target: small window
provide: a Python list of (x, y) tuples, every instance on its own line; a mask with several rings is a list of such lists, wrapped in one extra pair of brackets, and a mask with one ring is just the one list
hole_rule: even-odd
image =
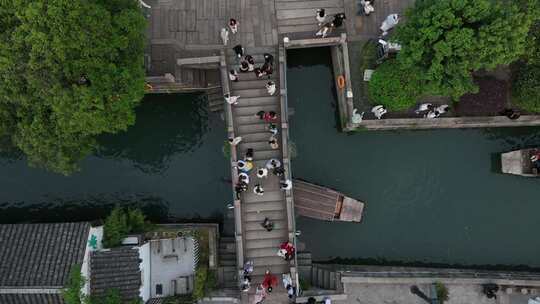
[(162, 295), (163, 291), (163, 287), (162, 284), (156, 284), (156, 295)]

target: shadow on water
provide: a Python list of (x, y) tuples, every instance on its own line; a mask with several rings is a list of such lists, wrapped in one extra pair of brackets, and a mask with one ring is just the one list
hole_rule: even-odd
[[(333, 80), (335, 77), (332, 66), (331, 51), (330, 47), (318, 47), (316, 48), (312, 48), (307, 51), (304, 49), (291, 49), (287, 51), (287, 69), (295, 69), (300, 70), (314, 68), (322, 68), (329, 71), (330, 80), (329, 85), (331, 91), (332, 97), (329, 101), (334, 113), (335, 122), (334, 127), (337, 131), (341, 129), (339, 122), (339, 111), (337, 102), (337, 98), (335, 82)], [(312, 84), (308, 83), (307, 88), (314, 89)], [(289, 101), (289, 107), (291, 107), (291, 103)]]
[(0, 222), (74, 221), (102, 218), (116, 204), (142, 206), (152, 219), (160, 221), (188, 221), (219, 220), (231, 197), (230, 183), (226, 182), (230, 175), (222, 150), (226, 135), (224, 123), (217, 114), (209, 113), (207, 104), (201, 95), (190, 94), (186, 95), (161, 95), (147, 96), (138, 109), (136, 124), (120, 134), (99, 137), (100, 148), (96, 155), (87, 157), (81, 164), (81, 171), (68, 176), (64, 176), (28, 166), (24, 158), (15, 151), (3, 151), (0, 155)]
[(64, 199), (48, 200), (31, 204), (4, 203), (0, 205), (0, 223), (34, 222), (89, 221), (105, 218), (113, 207), (117, 205), (127, 207), (135, 207), (143, 210), (148, 219), (152, 221), (163, 221), (169, 219), (169, 203), (164, 201), (158, 197), (151, 196), (135, 195), (128, 197), (122, 197), (118, 195), (87, 197), (86, 201), (82, 202), (77, 199)]
[[(172, 156), (176, 154), (192, 152), (202, 144), (202, 137), (208, 130), (208, 110), (205, 106), (204, 96), (193, 94), (171, 94), (169, 95), (147, 95), (145, 99), (137, 109), (137, 117), (136, 124), (124, 132), (118, 134), (101, 136), (99, 140), (100, 146), (96, 156), (112, 159), (126, 159), (132, 161), (135, 167), (146, 173), (160, 173), (168, 169)], [(185, 113), (189, 113), (187, 118)]]

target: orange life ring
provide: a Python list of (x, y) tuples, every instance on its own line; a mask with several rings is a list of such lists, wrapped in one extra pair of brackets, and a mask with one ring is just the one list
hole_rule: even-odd
[(337, 79), (337, 83), (339, 88), (342, 89), (345, 87), (345, 79), (343, 75), (339, 75)]

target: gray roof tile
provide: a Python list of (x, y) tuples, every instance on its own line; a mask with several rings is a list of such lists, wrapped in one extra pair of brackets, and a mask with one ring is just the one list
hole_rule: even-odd
[(61, 294), (0, 294), (0, 303), (5, 304), (64, 304)]
[(73, 264), (81, 264), (83, 260), (90, 226), (88, 222), (78, 223), (19, 224), (0, 225), (0, 274), (0, 287), (45, 287), (64, 286)]
[(141, 283), (141, 276), (139, 266), (139, 255), (138, 250), (127, 247), (121, 247), (106, 251), (96, 251), (92, 253), (90, 260), (90, 270), (91, 276), (90, 281), (91, 295), (100, 297), (106, 294), (108, 289), (117, 289), (122, 297), (123, 301), (131, 301), (139, 297), (139, 290)]

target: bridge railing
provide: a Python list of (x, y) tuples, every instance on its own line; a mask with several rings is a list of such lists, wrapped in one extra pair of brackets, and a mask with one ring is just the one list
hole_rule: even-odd
[[(287, 85), (287, 71), (286, 50), (283, 44), (280, 44), (278, 50), (280, 81), (280, 97), (281, 117), (282, 139), (282, 146), (283, 164), (285, 168), (285, 178), (292, 181), (291, 158), (289, 147), (289, 135), (288, 112)], [(296, 229), (293, 194), (294, 188), (285, 192), (286, 205), (287, 211), (288, 235), (289, 240), (297, 249), (296, 234)], [(295, 283), (297, 292), (299, 291), (299, 281), (297, 269), (297, 258), (295, 254), (293, 261), (290, 262), (290, 268), (291, 276)]]
[[(237, 266), (238, 274), (243, 273), (244, 257), (243, 246), (242, 223), (242, 208), (240, 200), (236, 197), (234, 181), (238, 180), (238, 172), (236, 168), (237, 156), (237, 151), (234, 146), (230, 146), (230, 165), (232, 181), (232, 189), (234, 205), (235, 231)], [(220, 72), (223, 94), (231, 93), (230, 88), (231, 88), (230, 81), (228, 74), (227, 64), (225, 52), (223, 49), (220, 55)], [(234, 119), (233, 121), (232, 106), (228, 103), (224, 101), (224, 110), (227, 129), (227, 134), (230, 139), (235, 137)], [(241, 278), (240, 274), (237, 278)]]

